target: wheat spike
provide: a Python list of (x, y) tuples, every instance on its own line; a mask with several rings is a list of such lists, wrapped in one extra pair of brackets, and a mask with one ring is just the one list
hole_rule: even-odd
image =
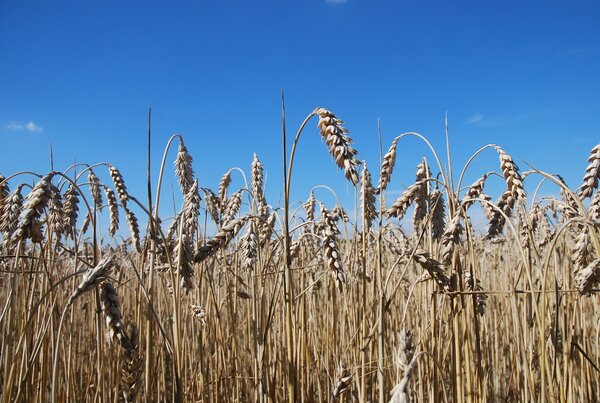
[(593, 192), (598, 186), (598, 181), (600, 177), (600, 144), (597, 144), (592, 150), (588, 159), (589, 164), (586, 169), (583, 179), (583, 182), (578, 191), (577, 195), (582, 199), (584, 199), (591, 196)]
[(194, 181), (194, 173), (192, 165), (193, 159), (189, 153), (184, 143), (182, 138), (180, 136), (179, 141), (178, 153), (174, 162), (175, 172), (183, 194), (187, 194), (192, 186)]

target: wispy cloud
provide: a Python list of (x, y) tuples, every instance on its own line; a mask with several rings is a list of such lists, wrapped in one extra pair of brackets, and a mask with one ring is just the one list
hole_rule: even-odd
[(14, 122), (14, 121), (4, 125), (4, 127), (9, 130), (16, 131), (26, 131), (34, 133), (41, 133), (43, 130), (43, 128), (32, 121), (22, 124), (23, 123)]
[(325, 0), (326, 3), (333, 4), (343, 4), (348, 2), (348, 0)]
[(465, 125), (484, 127), (499, 126), (511, 124), (525, 120), (542, 116), (550, 111), (550, 109), (544, 109), (536, 111), (528, 112), (510, 116), (502, 115), (490, 116), (477, 112), (472, 115), (465, 121)]
[(481, 124), (484, 120), (484, 118), (482, 114), (478, 112), (477, 112), (468, 119), (466, 123), (470, 125), (477, 125)]

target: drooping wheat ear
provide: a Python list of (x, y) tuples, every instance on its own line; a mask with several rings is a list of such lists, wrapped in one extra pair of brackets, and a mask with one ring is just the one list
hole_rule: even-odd
[(501, 147), (495, 145), (495, 148), (498, 153), (502, 172), (509, 191), (514, 199), (519, 200), (525, 199), (526, 195), (522, 181), (522, 178), (518, 166), (514, 162), (511, 156), (507, 154)]
[(579, 271), (575, 278), (575, 282), (578, 288), (581, 295), (591, 295), (594, 288), (600, 280), (600, 258), (596, 258), (583, 269)]
[(576, 238), (574, 247), (571, 254), (571, 260), (575, 274), (587, 266), (593, 258), (593, 248), (592, 241), (590, 236), (588, 227), (584, 226), (579, 233)]
[(109, 165), (108, 167), (110, 175), (115, 187), (116, 192), (120, 200), (123, 207), (126, 207), (129, 197), (125, 183), (123, 178), (120, 172), (115, 166)]
[(225, 225), (236, 217), (240, 209), (242, 201), (242, 190), (238, 190), (229, 198), (222, 212), (222, 225)]
[(384, 230), (384, 234), (383, 239), (388, 249), (394, 254), (398, 256), (405, 256), (410, 246), (410, 242), (408, 237), (406, 235), (401, 229), (392, 227), (388, 224)]
[(259, 240), (260, 246), (266, 245), (270, 240), (273, 233), (277, 217), (277, 214), (274, 212), (268, 215), (266, 219), (261, 219), (259, 226)]
[(113, 341), (115, 341), (122, 345), (127, 342), (127, 336), (125, 335), (122, 320), (122, 316), (118, 300), (118, 296), (116, 290), (112, 284), (107, 281), (103, 281), (100, 286), (100, 300), (101, 306), (105, 319), (109, 337)]
[(71, 305), (75, 300), (84, 293), (92, 289), (103, 281), (107, 279), (110, 272), (115, 264), (114, 257), (112, 254), (101, 259), (95, 267), (88, 270), (84, 273), (82, 280), (70, 297), (68, 301), (67, 305)]
[(135, 403), (138, 392), (141, 387), (143, 380), (143, 365), (144, 361), (139, 352), (138, 334), (137, 327), (133, 324), (129, 323), (127, 327), (127, 343), (122, 350), (122, 358), (123, 360), (121, 372), (121, 380), (122, 396), (125, 403)]
[(590, 204), (589, 211), (590, 218), (594, 220), (600, 221), (600, 191), (599, 191), (595, 193), (595, 195)]
[(351, 146), (352, 140), (347, 134), (348, 130), (342, 126), (343, 122), (339, 119), (331, 112), (323, 108), (319, 108), (315, 111), (319, 117), (318, 127), (322, 136), (325, 140), (331, 154), (335, 160), (338, 167), (344, 170), (345, 176), (350, 181), (356, 186), (358, 183), (358, 176), (357, 167), (360, 163), (356, 157), (357, 151)]
[(305, 209), (306, 213), (307, 221), (314, 221), (314, 217), (316, 202), (316, 198), (314, 197), (314, 193), (311, 191), (310, 195), (307, 201), (303, 204), (303, 208)]
[(13, 234), (12, 241), (25, 240), (32, 237), (33, 228), (35, 224), (39, 219), (47, 205), (52, 195), (51, 182), (53, 175), (52, 173), (43, 177), (34, 187), (30, 193), (26, 197), (24, 206), (20, 214), (17, 227)]
[[(64, 213), (66, 222), (65, 223), (65, 234), (74, 238), (76, 223), (77, 223), (79, 207), (78, 206), (79, 201), (78, 194), (77, 190), (72, 186), (74, 185), (70, 185), (64, 195)], [(98, 204), (96, 205), (99, 207), (102, 205)], [(101, 197), (99, 199), (101, 202)]]
[(488, 240), (493, 238), (498, 235), (503, 231), (506, 220), (505, 216), (498, 211), (501, 210), (509, 218), (512, 214), (512, 209), (514, 208), (516, 200), (513, 196), (511, 190), (505, 190), (496, 204), (498, 208), (493, 210), (492, 216), (490, 220), (487, 234), (484, 239)]
[(4, 208), (5, 208), (6, 200), (9, 196), (10, 189), (9, 188), (8, 182), (4, 176), (0, 174), (0, 218), (3, 214)]
[(109, 207), (110, 223), (109, 232), (111, 236), (115, 236), (116, 233), (119, 228), (119, 209), (116, 197), (115, 196), (114, 191), (106, 186), (104, 186), (105, 196), (106, 194), (107, 202)]
[(441, 238), (442, 250), (441, 254), (442, 258), (442, 263), (449, 266), (452, 262), (454, 251), (457, 246), (460, 242), (460, 238), (463, 233), (464, 229), (461, 223), (461, 210), (457, 210), (454, 215), (452, 219), (448, 224)]
[(331, 216), (330, 212), (321, 204), (321, 212), (323, 224), (322, 231), (323, 240), (325, 251), (325, 255), (327, 259), (327, 263), (331, 273), (335, 280), (339, 292), (343, 292), (344, 286), (346, 282), (346, 276), (342, 268), (342, 262), (340, 257), (336, 240), (336, 235), (338, 231), (334, 221)]
[(395, 217), (401, 220), (412, 203), (418, 195), (421, 190), (422, 183), (414, 183), (406, 189), (396, 201), (392, 205), (385, 213), (385, 216), (388, 218)]
[(531, 209), (529, 215), (529, 220), (532, 227), (532, 231), (536, 231), (537, 236), (536, 237), (537, 243), (539, 247), (545, 246), (551, 240), (552, 236), (552, 232), (550, 226), (550, 222), (546, 214), (544, 209), (539, 204), (535, 204)]
[(174, 248), (174, 254), (176, 258), (177, 269), (179, 274), (180, 286), (188, 293), (193, 287), (193, 281), (194, 273), (192, 265), (193, 256), (190, 236), (184, 232), (185, 233), (180, 234)]
[(141, 252), (141, 247), (140, 232), (139, 228), (138, 221), (134, 213), (128, 208), (124, 207), (126, 218), (130, 231), (131, 240), (133, 245), (138, 252)]
[(342, 222), (349, 222), (349, 217), (345, 210), (341, 205), (337, 204), (331, 212), (331, 218), (334, 220), (332, 221), (339, 222), (337, 221), (342, 220)]
[(263, 165), (260, 161), (254, 152), (253, 159), (251, 165), (251, 183), (253, 196), (257, 203), (257, 206), (263, 205), (265, 203), (263, 189)]
[(352, 375), (349, 370), (346, 369), (340, 361), (337, 367), (335, 376), (334, 381), (332, 385), (332, 397), (335, 402), (338, 399), (342, 393), (346, 391), (350, 386), (352, 382)]
[[(467, 271), (465, 274), (464, 281), (466, 290), (472, 292), (479, 292), (484, 291), (482, 287), (479, 279), (474, 279), (471, 272)], [(487, 295), (483, 293), (479, 293), (475, 295), (476, 306), (476, 310), (479, 315), (482, 316), (485, 314)]]
[(400, 138), (396, 137), (393, 141), (390, 147), (387, 152), (384, 156), (382, 162), (381, 170), (377, 190), (377, 194), (386, 189), (391, 179), (391, 175), (395, 166), (397, 144)]
[[(485, 174), (481, 177), (470, 186), (467, 191), (465, 197), (461, 202), (461, 207), (466, 210), (472, 205), (483, 195), (484, 186), (488, 176), (488, 174)], [(483, 205), (484, 203), (480, 203)]]
[(17, 225), (19, 221), (19, 216), (23, 206), (23, 197), (21, 192), (24, 185), (22, 184), (16, 187), (11, 194), (6, 198), (4, 200), (4, 207), (2, 211), (2, 215), (0, 217), (0, 230), (4, 235), (5, 240), (9, 239), (17, 228)]
[[(566, 191), (563, 187), (560, 187), (561, 200), (563, 201), (564, 205), (559, 206), (558, 209), (563, 217), (561, 218), (565, 221), (575, 217), (579, 214), (579, 209), (578, 204), (573, 198), (570, 193)], [(569, 187), (564, 179), (561, 175), (556, 174), (555, 176), (565, 187)]]
[(428, 167), (426, 159), (424, 157), (422, 161), (417, 167), (415, 183), (422, 183), (415, 195), (414, 202), (415, 206), (414, 210), (413, 225), (414, 223), (415, 234), (418, 234), (423, 221), (427, 215), (427, 203), (428, 193), (427, 180), (431, 177), (431, 173)]
[(64, 207), (62, 200), (62, 196), (59, 189), (51, 183), (51, 195), (50, 199), (48, 203), (48, 208), (46, 216), (47, 223), (46, 223), (48, 230), (56, 235), (57, 239), (60, 239), (64, 231), (65, 227)]
[(258, 239), (256, 235), (255, 225), (252, 220), (247, 227), (247, 231), (241, 241), (242, 255), (242, 268), (247, 271), (252, 271), (257, 259), (258, 253)]
[(216, 235), (204, 245), (198, 248), (194, 258), (194, 262), (201, 262), (213, 254), (220, 249), (226, 247), (229, 243), (238, 233), (248, 219), (248, 217), (242, 217), (230, 221), (220, 229)]
[(590, 155), (588, 159), (589, 164), (586, 170), (583, 178), (583, 182), (578, 191), (577, 195), (582, 199), (584, 199), (591, 196), (593, 192), (598, 186), (598, 181), (600, 178), (600, 144), (597, 144), (591, 151)]
[(218, 197), (211, 189), (205, 188), (201, 188), (205, 196), (204, 198), (206, 211), (208, 212), (215, 224), (220, 224), (220, 202)]
[(363, 168), (361, 178), (361, 186), (360, 193), (361, 209), (366, 227), (364, 231), (368, 232), (371, 228), (373, 220), (376, 220), (377, 214), (375, 204), (376, 203), (375, 190), (372, 185), (370, 174), (367, 167), (366, 161), (363, 161)]
[(89, 169), (88, 178), (90, 193), (94, 202), (97, 207), (101, 209), (103, 204), (102, 193), (101, 195), (100, 184), (99, 178), (95, 174), (92, 169)]
[(218, 199), (220, 204), (220, 208), (222, 211), (225, 207), (227, 203), (227, 191), (229, 186), (231, 182), (231, 170), (228, 171), (228, 172), (223, 175), (220, 181), (218, 189)]
[(446, 222), (445, 201), (443, 195), (441, 191), (436, 188), (429, 196), (428, 205), (429, 203), (429, 211), (431, 212), (432, 238), (437, 240), (441, 239), (445, 231), (446, 226)]
[(189, 153), (184, 143), (182, 138), (180, 136), (179, 141), (178, 153), (174, 162), (175, 172), (183, 194), (187, 194), (194, 181), (194, 173), (192, 165), (193, 159)]
[(445, 272), (444, 268), (442, 264), (436, 260), (432, 258), (429, 252), (423, 249), (417, 249), (413, 255), (413, 259), (420, 264), (422, 268), (426, 270), (433, 279), (435, 280), (439, 287), (445, 291), (453, 291), (452, 282), (450, 278)]
[(199, 321), (202, 325), (206, 325), (206, 320), (207, 314), (203, 306), (192, 304), (190, 306), (191, 312), (193, 317)]
[(89, 228), (92, 218), (90, 213), (87, 213), (84, 218), (81, 228), (81, 232), (82, 234), (86, 233)]
[(198, 228), (199, 211), (201, 199), (199, 194), (198, 181), (194, 180), (186, 193), (184, 198), (183, 209), (185, 230), (182, 231), (190, 235), (192, 240)]

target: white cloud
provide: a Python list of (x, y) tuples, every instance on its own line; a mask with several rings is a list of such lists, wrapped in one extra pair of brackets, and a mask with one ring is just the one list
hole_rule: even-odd
[(14, 121), (4, 125), (4, 127), (9, 130), (16, 131), (26, 131), (34, 133), (39, 133), (43, 131), (43, 128), (32, 121), (26, 122), (28, 123), (22, 124)]
[(481, 113), (476, 113), (468, 119), (466, 123), (470, 125), (480, 125), (483, 123), (484, 117)]

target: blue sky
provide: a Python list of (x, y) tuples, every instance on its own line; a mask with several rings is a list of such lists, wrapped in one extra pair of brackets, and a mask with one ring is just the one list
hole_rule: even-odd
[[(318, 105), (328, 108), (345, 121), (361, 159), (366, 159), (376, 182), (379, 161), (376, 119), (381, 118), (384, 152), (394, 136), (406, 131), (422, 132), (444, 154), (444, 114), (448, 113), (455, 170), (459, 169), (474, 150), (487, 143), (501, 144), (524, 170), (527, 163), (543, 170), (562, 173), (572, 187), (579, 185), (590, 149), (600, 141), (600, 5), (599, 1), (489, 2), (380, 1), (376, 0), (226, 1), (208, 2), (0, 1), (0, 172), (5, 175), (22, 170), (49, 171), (49, 143), (53, 144), (55, 167), (62, 170), (75, 160), (88, 163), (107, 161), (120, 168), (131, 192), (143, 198), (145, 187), (145, 144), (147, 107), (153, 105), (153, 167), (158, 165), (165, 142), (174, 133), (182, 133), (193, 157), (201, 186), (216, 187), (221, 175), (235, 165), (247, 170), (255, 151), (268, 171), (267, 185), (272, 204), (276, 204), (281, 186), (281, 90), (285, 90), (288, 133), (293, 134), (305, 116)], [(305, 199), (312, 186), (325, 183), (336, 190), (344, 202), (352, 203), (353, 194), (321, 143), (314, 119), (301, 138), (296, 162), (293, 199)], [(398, 163), (390, 188), (400, 191), (413, 179), (416, 165), (427, 151), (417, 140), (406, 140), (398, 148)], [(469, 170), (468, 183), (487, 170), (498, 169), (497, 157), (490, 151)], [(169, 159), (169, 183), (174, 152)]]

